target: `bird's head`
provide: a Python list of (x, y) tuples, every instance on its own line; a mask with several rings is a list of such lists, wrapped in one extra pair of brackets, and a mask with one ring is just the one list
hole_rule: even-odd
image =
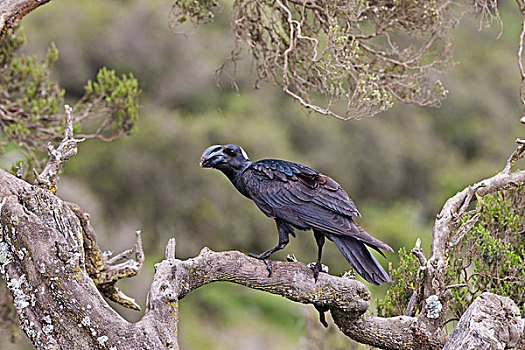
[(200, 166), (207, 168), (209, 167), (224, 171), (232, 171), (241, 170), (251, 163), (245, 151), (240, 146), (229, 144), (231, 145), (214, 145), (207, 148), (203, 153), (200, 160)]

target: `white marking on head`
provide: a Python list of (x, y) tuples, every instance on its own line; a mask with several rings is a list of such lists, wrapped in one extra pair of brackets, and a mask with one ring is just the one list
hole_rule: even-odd
[(239, 146), (240, 149), (242, 154), (245, 159), (249, 159), (248, 155), (247, 154), (242, 147)]

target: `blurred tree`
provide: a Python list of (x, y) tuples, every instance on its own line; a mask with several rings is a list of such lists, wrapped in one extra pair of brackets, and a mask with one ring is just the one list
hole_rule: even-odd
[[(26, 157), (28, 164), (24, 167), (19, 164), (19, 175), (26, 179), (32, 176), (31, 169), (41, 170), (41, 159), (48, 142), (60, 140), (64, 129), (64, 119), (62, 109), (65, 102), (64, 91), (51, 78), (51, 69), (58, 56), (58, 49), (53, 45), (49, 48), (45, 59), (21, 55), (17, 52), (25, 42), (24, 31), (8, 30), (6, 38), (0, 42), (0, 68), (2, 72), (0, 76), (0, 128), (2, 135), (0, 142), (0, 152), (4, 151), (5, 147), (11, 143), (16, 144)], [(113, 70), (102, 68), (97, 75), (96, 81), (89, 80), (85, 87), (85, 93), (73, 107), (73, 115), (76, 134), (84, 138), (97, 138), (107, 141), (130, 134), (137, 117), (138, 83), (132, 74), (118, 77)]]
[[(348, 1), (289, 1), (234, 1), (232, 15), (232, 24), (236, 45), (229, 59), (235, 63), (245, 45), (249, 47), (255, 62), (257, 73), (256, 86), (262, 81), (275, 84), (309, 110), (346, 120), (372, 116), (392, 107), (393, 99), (422, 106), (439, 106), (447, 92), (432, 73), (451, 66), (450, 41), (450, 31), (458, 22), (464, 11), (458, 4), (447, 0), (427, 2), (422, 6), (418, 1)], [(207, 23), (214, 18), (213, 10), (219, 6), (218, 0), (196, 1), (181, 0), (174, 2), (171, 14), (173, 26), (188, 21), (197, 24)], [(322, 96), (325, 101), (322, 106), (316, 95)]]

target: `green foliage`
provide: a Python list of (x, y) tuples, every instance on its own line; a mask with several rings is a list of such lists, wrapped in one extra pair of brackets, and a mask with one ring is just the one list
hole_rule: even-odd
[[(447, 94), (441, 83), (430, 75), (433, 70), (447, 69), (452, 61), (448, 48), (450, 41), (449, 30), (457, 24), (460, 13), (452, 10), (450, 2), (442, 0), (431, 1), (422, 6), (419, 1), (388, 1), (329, 1), (314, 3), (295, 1), (235, 1), (232, 10), (232, 24), (236, 46), (231, 55), (233, 63), (240, 57), (243, 47), (248, 47), (252, 54), (257, 72), (256, 85), (262, 81), (277, 85), (308, 109), (344, 120), (371, 116), (391, 108), (395, 99), (405, 102), (428, 106), (438, 106)], [(172, 12), (172, 24), (181, 24), (189, 18), (193, 23), (209, 22), (214, 17), (211, 10), (218, 5), (216, 1), (201, 1), (175, 0)]]
[[(453, 286), (449, 289), (452, 297), (449, 303), (450, 313), (455, 317), (460, 317), (478, 295), (486, 291), (510, 297), (525, 315), (525, 187), (498, 192), (478, 199), (477, 209), (462, 217), (450, 238), (446, 253), (447, 265), (445, 273), (445, 285)], [(416, 287), (418, 268), (417, 260), (403, 248), (399, 251), (400, 259), (399, 267), (392, 271), (393, 282), (384, 299), (376, 302), (379, 316), (387, 317), (403, 314), (406, 307)]]
[[(523, 187), (499, 192), (484, 197), (479, 200), (476, 212), (469, 215), (462, 219), (462, 225), (471, 220), (477, 220), (470, 230), (463, 233), (460, 225), (453, 240), (454, 245), (447, 254), (448, 266), (446, 273), (446, 283), (463, 285), (452, 289), (453, 297), (450, 304), (452, 313), (458, 317), (463, 313), (473, 299), (483, 292), (487, 291), (512, 298), (525, 315), (525, 190)], [(472, 217), (477, 214), (477, 218)]]
[[(63, 107), (64, 93), (52, 79), (50, 69), (58, 57), (58, 51), (54, 44), (48, 49), (47, 56), (43, 59), (32, 56), (17, 55), (17, 51), (27, 42), (23, 31), (10, 30), (4, 41), (0, 42), (0, 108), (2, 112), (0, 116), (3, 143), (13, 142), (24, 148), (27, 153), (33, 154), (38, 146), (49, 140), (46, 135), (40, 133), (42, 129), (34, 126), (41, 120), (43, 115), (56, 114)], [(53, 123), (49, 124), (50, 128), (57, 125)]]
[[(408, 253), (403, 246), (398, 252), (400, 259), (399, 266), (391, 271), (392, 285), (386, 294), (383, 300), (377, 299), (377, 312), (380, 317), (391, 317), (401, 315), (403, 315), (412, 295), (418, 286), (417, 285), (417, 276), (419, 269), (419, 265), (416, 259), (412, 254)], [(416, 307), (414, 311), (418, 311)]]
[(118, 136), (126, 136), (131, 133), (138, 117), (138, 109), (137, 100), (139, 92), (138, 83), (132, 73), (118, 77), (114, 71), (104, 67), (99, 70), (96, 81), (89, 80), (85, 87), (86, 94), (84, 98), (84, 104), (79, 109), (79, 113), (93, 105), (98, 107), (100, 112), (104, 112), (107, 116), (106, 124), (110, 120), (113, 125), (112, 132)]
[[(57, 142), (62, 139), (65, 120), (62, 110), (65, 103), (65, 91), (52, 79), (51, 72), (54, 64), (58, 59), (58, 50), (53, 42), (48, 49), (45, 58), (24, 55), (17, 52), (27, 42), (22, 30), (11, 30), (4, 41), (0, 42), (0, 145), (4, 147), (12, 143), (18, 146), (26, 158), (25, 172), (22, 177), (28, 178), (32, 173), (31, 167), (39, 168), (48, 142)], [(84, 95), (73, 107), (73, 120), (75, 133), (87, 138), (97, 138), (108, 140), (127, 135), (131, 132), (138, 116), (138, 83), (132, 74), (119, 76), (112, 70), (103, 68), (99, 71), (96, 82), (89, 81), (86, 86)]]

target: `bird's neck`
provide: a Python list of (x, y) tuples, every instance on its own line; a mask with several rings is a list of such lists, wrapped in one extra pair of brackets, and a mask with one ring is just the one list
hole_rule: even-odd
[(248, 194), (242, 181), (242, 175), (247, 168), (253, 163), (249, 161), (244, 162), (241, 167), (237, 168), (230, 168), (220, 169), (228, 178), (232, 183), (237, 190), (246, 197), (250, 198)]

